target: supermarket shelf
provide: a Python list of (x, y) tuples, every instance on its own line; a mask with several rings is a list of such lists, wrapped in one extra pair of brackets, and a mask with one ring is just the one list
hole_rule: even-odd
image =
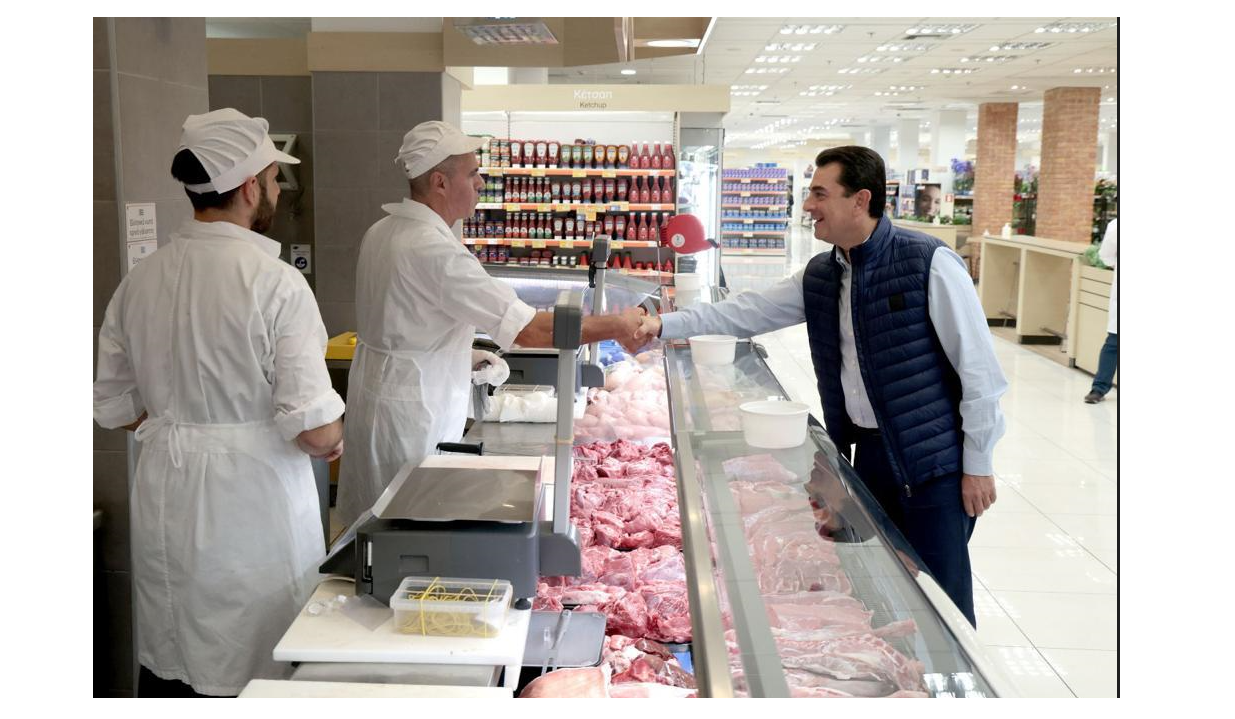
[(722, 195), (732, 197), (757, 196), (777, 196), (786, 194), (785, 192), (767, 191), (751, 191), (747, 192), (743, 191), (722, 191)]
[(554, 203), (477, 203), (475, 210), (502, 210), (518, 212), (522, 211), (545, 212), (569, 212), (590, 211), (611, 213), (615, 212), (646, 211), (676, 211), (676, 204), (648, 204), (624, 202), (604, 203)]
[(492, 176), (570, 177), (604, 177), (633, 176), (676, 177), (676, 169), (661, 170), (647, 169), (559, 168), (504, 168), (482, 167), (478, 171), (482, 174)]
[(722, 230), (722, 235), (731, 235), (747, 237), (751, 236), (778, 237), (783, 237), (786, 233), (782, 231), (748, 231), (726, 230)]
[[(557, 239), (490, 238), (464, 238), (462, 242), (466, 245), (483, 246), (508, 246), (516, 248), (528, 247), (536, 249), (557, 247), (574, 248), (591, 248), (592, 240), (582, 239), (573, 240)], [(617, 250), (621, 249), (654, 248), (660, 244), (654, 241), (639, 241), (615, 240), (610, 242), (611, 249)]]
[(727, 222), (740, 222), (746, 224), (752, 224), (756, 222), (789, 222), (791, 218), (785, 217), (759, 217), (753, 218), (731, 217), (722, 217), (721, 219), (722, 223)]
[(761, 209), (770, 208), (786, 208), (788, 204), (726, 204), (722, 203), (721, 208), (757, 208)]
[[(589, 266), (577, 267), (559, 267), (537, 264), (491, 263), (482, 262), (482, 266), (491, 267), (516, 268), (525, 268), (531, 270), (552, 271), (570, 274), (585, 273), (589, 270)], [(658, 277), (662, 279), (671, 278), (674, 273), (651, 270), (641, 270), (608, 268), (607, 272), (616, 272), (620, 274), (638, 277)]]
[(768, 184), (783, 183), (787, 183), (787, 177), (771, 178), (749, 178), (721, 177), (722, 183), (728, 182), (733, 183), (749, 184), (756, 183), (764, 183)]
[(785, 256), (786, 252), (785, 248), (736, 248), (722, 247), (723, 254), (730, 256)]

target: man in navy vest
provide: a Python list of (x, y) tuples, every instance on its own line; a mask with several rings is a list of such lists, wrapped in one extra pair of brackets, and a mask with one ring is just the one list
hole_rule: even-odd
[(992, 463), (993, 447), (1005, 430), (998, 400), (1008, 386), (996, 359), (988, 325), (962, 258), (934, 237), (893, 226), (884, 215), (885, 166), (878, 154), (866, 147), (848, 146), (821, 151), (803, 209), (814, 221), (814, 238), (832, 243), (832, 251), (815, 256), (805, 268), (761, 293), (746, 292), (719, 304), (698, 306), (644, 320), (643, 334), (673, 339), (718, 332), (745, 338), (806, 322), (828, 435), (847, 459), (855, 445), (854, 469), (962, 613), (976, 626), (968, 543), (977, 519), (996, 499)]

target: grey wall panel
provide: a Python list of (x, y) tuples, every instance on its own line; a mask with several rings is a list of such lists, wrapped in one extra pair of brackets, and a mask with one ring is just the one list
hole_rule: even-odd
[(377, 133), (330, 131), (318, 129), (314, 134), (314, 186), (321, 190), (342, 188), (361, 189), (377, 186), (379, 175), (377, 158)]
[(307, 76), (297, 77), (264, 76), (260, 78), (263, 116), (269, 121), (272, 129), (282, 132), (311, 133), (313, 129), (312, 84), (311, 78)]
[(385, 132), (398, 132), (401, 136), (420, 122), (442, 119), (442, 73), (401, 72), (397, 73), (378, 73), (378, 109), (379, 125), (376, 129)]
[(211, 75), (208, 80), (209, 106), (211, 110), (233, 108), (251, 117), (264, 116), (261, 81), (259, 77), (241, 76), (227, 76)]
[(203, 88), (195, 88), (124, 74), (119, 76), (120, 96), (120, 138), (119, 155), (126, 202), (145, 202), (179, 197), (184, 198), (183, 188), (170, 174), (171, 164), (179, 144), (183, 122), (188, 115), (204, 113), (208, 107), (208, 92)]
[(315, 72), (312, 82), (314, 130), (378, 131), (378, 81), (375, 73), (359, 72)]
[(116, 24), (117, 70), (122, 73), (163, 80), (204, 90), (207, 86), (205, 18), (118, 18)]

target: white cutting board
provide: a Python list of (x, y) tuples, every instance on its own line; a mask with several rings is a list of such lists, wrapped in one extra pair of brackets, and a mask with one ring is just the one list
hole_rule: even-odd
[[(531, 616), (530, 610), (510, 610), (506, 625), (499, 636), (492, 638), (419, 636), (398, 633), (393, 627), (393, 614), (382, 624), (371, 631), (338, 610), (310, 616), (303, 608), (274, 649), (273, 659), (285, 662), (386, 662), (507, 666), (521, 665)], [(306, 607), (314, 601), (327, 601), (338, 595), (354, 596), (354, 583), (341, 579), (328, 579), (318, 586)]]
[(512, 698), (513, 692), (511, 688), (429, 685), (372, 684), (366, 683), (298, 681), (282, 680), (257, 680), (250, 681), (238, 698), (485, 698)]

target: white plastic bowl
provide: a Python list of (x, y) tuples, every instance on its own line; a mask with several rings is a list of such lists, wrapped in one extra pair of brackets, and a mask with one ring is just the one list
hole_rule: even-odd
[(725, 335), (702, 335), (688, 338), (693, 360), (698, 365), (728, 365), (733, 363), (735, 356), (737, 337)]
[(768, 400), (749, 402), (740, 405), (741, 423), (746, 443), (753, 447), (769, 449), (782, 449), (800, 446), (805, 442), (807, 434), (809, 407), (801, 402)]
[(699, 290), (701, 286), (701, 276), (696, 273), (674, 273), (674, 285), (677, 291), (684, 291)]
[(701, 290), (678, 290), (674, 297), (674, 304), (675, 308), (683, 308), (698, 304), (701, 298)]

